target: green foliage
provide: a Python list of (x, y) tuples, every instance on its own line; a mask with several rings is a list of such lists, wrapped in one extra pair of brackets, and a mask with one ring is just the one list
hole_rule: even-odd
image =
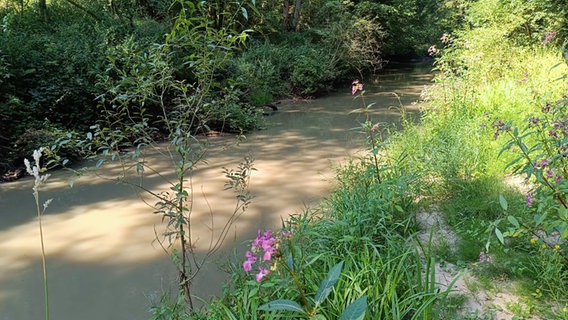
[(83, 6), (78, 1), (79, 7), (65, 1), (54, 1), (48, 5), (48, 21), (39, 19), (35, 10), (29, 6), (1, 8), (0, 15), (2, 22), (0, 41), (0, 50), (2, 54), (0, 65), (0, 76), (2, 83), (0, 91), (0, 110), (2, 115), (0, 121), (3, 131), (0, 140), (1, 149), (10, 151), (1, 153), (2, 170), (16, 165), (15, 161), (21, 161), (19, 154), (26, 154), (32, 146), (25, 150), (18, 150), (19, 146), (29, 145), (27, 143), (15, 145), (15, 143), (26, 130), (51, 130), (44, 127), (45, 123), (64, 131), (85, 131), (98, 118), (95, 97), (100, 93), (95, 85), (98, 76), (103, 70), (108, 48), (132, 31), (141, 43), (150, 38), (157, 40), (163, 36), (165, 26), (156, 22), (152, 24), (146, 18), (130, 22), (110, 16), (108, 10), (98, 2), (91, 2)]
[[(163, 44), (147, 43), (128, 38), (110, 51), (105, 72), (99, 78), (99, 86), (102, 93), (98, 98), (103, 115), (96, 125), (91, 126), (83, 145), (97, 161), (98, 168), (108, 161), (120, 161), (123, 169), (118, 179), (129, 184), (127, 177), (131, 174), (142, 175), (149, 170), (164, 179), (169, 186), (166, 190), (153, 191), (141, 184), (134, 185), (155, 199), (154, 209), (166, 223), (166, 228), (158, 240), (171, 257), (178, 270), (180, 295), (185, 302), (188, 311), (192, 316), (197, 309), (193, 303), (192, 282), (209, 257), (221, 247), (230, 229), (230, 225), (245, 211), (253, 197), (248, 191), (249, 178), (253, 168), (253, 158), (246, 158), (237, 170), (224, 169), (224, 173), (228, 179), (226, 186), (235, 192), (236, 205), (217, 237), (205, 250), (207, 254), (198, 258), (195, 254), (192, 213), (194, 194), (191, 177), (196, 166), (203, 163), (207, 149), (206, 144), (196, 135), (211, 130), (213, 121), (221, 121), (221, 129), (226, 123), (233, 128), (243, 131), (255, 125), (256, 116), (243, 112), (238, 102), (238, 89), (225, 85), (218, 75), (226, 65), (236, 47), (242, 45), (247, 36), (244, 32), (214, 29), (203, 11), (204, 7), (188, 2), (179, 2), (184, 7), (180, 12), (171, 31)], [(155, 318), (186, 318), (179, 302), (171, 302), (167, 298), (153, 309)], [(157, 169), (144, 160), (145, 153), (151, 151), (165, 156), (164, 161), (173, 165), (169, 168), (175, 179), (167, 178), (166, 169)], [(123, 147), (134, 146), (134, 152), (127, 154), (121, 152)], [(187, 81), (177, 80), (176, 74), (185, 73)], [(168, 144), (164, 147), (162, 139), (167, 139)], [(183, 64), (178, 69), (176, 62)]]
[[(434, 201), (440, 202), (447, 221), (461, 238), (457, 253), (447, 259), (456, 263), (473, 262), (481, 259), (479, 253), (491, 248), (491, 262), (479, 263), (479, 275), (489, 283), (500, 277), (519, 281), (534, 280), (537, 284), (543, 272), (546, 279), (563, 279), (565, 267), (564, 251), (565, 241), (560, 239), (560, 234), (564, 229), (562, 202), (557, 200), (563, 193), (554, 180), (562, 168), (562, 115), (551, 110), (564, 110), (563, 96), (567, 88), (563, 75), (566, 71), (565, 66), (559, 62), (558, 43), (554, 34), (543, 32), (556, 30), (558, 19), (555, 11), (540, 7), (545, 1), (526, 2), (508, 1), (471, 1), (464, 28), (443, 36), (430, 51), (436, 58), (437, 74), (433, 86), (423, 93), (424, 101), (420, 126), (407, 126), (405, 132), (392, 137), (388, 152), (393, 155), (405, 155), (409, 166), (419, 171), (418, 175)], [(562, 303), (559, 299), (565, 292), (564, 280), (562, 285), (554, 286), (550, 282), (538, 287), (540, 293), (554, 300), (551, 304)], [(522, 174), (526, 185), (514, 186), (504, 173), (507, 166)], [(546, 252), (528, 248), (527, 244), (538, 239), (561, 240), (557, 248), (554, 243), (545, 244)], [(521, 195), (517, 188), (531, 188), (533, 206), (526, 208), (525, 191)], [(540, 109), (547, 106), (541, 99), (548, 101), (551, 112), (542, 114)], [(527, 123), (527, 129), (515, 128), (516, 123)], [(517, 309), (520, 315), (536, 310)], [(509, 136), (509, 143), (497, 138), (502, 135)], [(548, 162), (542, 167), (542, 159)]]

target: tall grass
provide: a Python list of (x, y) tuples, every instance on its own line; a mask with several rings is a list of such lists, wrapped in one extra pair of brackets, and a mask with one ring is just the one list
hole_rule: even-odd
[[(424, 192), (415, 194), (436, 202), (445, 214), (446, 220), (462, 239), (457, 256), (449, 258), (452, 262), (465, 261), (476, 262), (489, 236), (492, 253), (496, 258), (491, 268), (482, 270), (480, 276), (492, 282), (491, 277), (508, 277), (512, 280), (523, 281), (529, 289), (524, 298), (549, 305), (566, 305), (566, 265), (558, 268), (557, 255), (553, 255), (550, 249), (545, 253), (529, 244), (530, 239), (508, 226), (507, 217), (512, 216), (530, 220), (535, 219), (527, 208), (522, 190), (527, 186), (507, 182), (513, 173), (507, 166), (520, 152), (515, 146), (501, 152), (506, 142), (499, 135), (506, 135), (498, 121), (509, 122), (516, 126), (524, 127), (529, 117), (540, 113), (545, 101), (556, 101), (568, 92), (568, 82), (562, 78), (568, 71), (558, 47), (544, 46), (540, 43), (527, 44), (505, 37), (502, 28), (487, 26), (463, 31), (449, 41), (436, 60), (437, 76), (432, 86), (424, 93), (423, 112), (420, 125), (408, 124), (404, 131), (391, 137), (388, 154), (408, 156), (405, 168), (415, 168)], [(502, 246), (493, 233), (492, 223), (498, 223), (505, 230), (513, 230), (505, 234), (507, 246)], [(509, 200), (509, 206), (505, 213), (499, 202), (500, 195)], [(528, 147), (538, 142), (534, 135), (525, 137)], [(565, 249), (565, 243), (555, 247), (558, 253)], [(535, 312), (551, 316), (540, 308), (535, 308)], [(546, 284), (538, 279), (547, 279)]]

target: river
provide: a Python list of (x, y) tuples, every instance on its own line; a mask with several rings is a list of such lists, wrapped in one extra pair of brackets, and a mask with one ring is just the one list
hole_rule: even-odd
[[(99, 171), (86, 174), (69, 187), (69, 172), (62, 170), (55, 172), (40, 190), (41, 202), (53, 198), (43, 217), (47, 262), (51, 320), (149, 319), (149, 306), (164, 293), (176, 288), (174, 267), (169, 258), (155, 241), (155, 234), (163, 231), (164, 224), (142, 200), (136, 189), (108, 180), (120, 170), (110, 165)], [(196, 280), (193, 289), (197, 296), (207, 300), (221, 292), (221, 285), (227, 275), (218, 269), (227, 259), (234, 258), (233, 250), (255, 236), (258, 228), (277, 228), (286, 217), (317, 205), (333, 185), (334, 167), (363, 148), (364, 137), (354, 129), (365, 119), (364, 115), (349, 112), (362, 106), (360, 100), (353, 100), (349, 83), (344, 91), (311, 101), (289, 101), (279, 105), (279, 111), (266, 118), (266, 129), (248, 134), (244, 142), (234, 145), (230, 136), (210, 138), (211, 149), (206, 164), (194, 171), (194, 229), (198, 237), (196, 252), (202, 253), (211, 236), (211, 228), (217, 232), (234, 208), (234, 193), (224, 189), (223, 167), (235, 168), (246, 155), (252, 154), (256, 160), (250, 188), (255, 197), (249, 208), (231, 228), (225, 243)], [(32, 191), (33, 179), (27, 177), (15, 182), (0, 184), (0, 320), (27, 320), (44, 318), (44, 296), (38, 223)], [(406, 111), (416, 114), (414, 103), (431, 79), (428, 64), (395, 65), (383, 70), (376, 80), (365, 82), (366, 103), (376, 103), (370, 115), (374, 121), (397, 123), (400, 117), (398, 96)], [(145, 185), (153, 190), (164, 190), (169, 186), (157, 176), (149, 174), (145, 179)], [(163, 172), (167, 172), (167, 164), (153, 159)]]

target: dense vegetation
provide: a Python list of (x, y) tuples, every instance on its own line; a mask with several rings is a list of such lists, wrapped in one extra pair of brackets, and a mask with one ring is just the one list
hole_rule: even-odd
[[(502, 280), (519, 284), (513, 289), (522, 299), (505, 307), (519, 318), (536, 315), (549, 319), (567, 319), (568, 289), (568, 216), (566, 151), (568, 138), (566, 107), (568, 49), (562, 45), (568, 34), (568, 2), (553, 0), (516, 1), (492, 0), (437, 1), (427, 0), (361, 1), (176, 1), (40, 1), (37, 7), (13, 0), (1, 2), (2, 34), (0, 41), (1, 166), (8, 170), (38, 146), (52, 146), (53, 159), (91, 154), (101, 156), (97, 166), (115, 158), (122, 146), (136, 146), (134, 170), (143, 172), (145, 164), (135, 161), (141, 148), (167, 139), (181, 160), (176, 165), (178, 180), (167, 193), (157, 194), (157, 211), (170, 221), (171, 235), (181, 239), (182, 260), (174, 250), (174, 260), (180, 261), (180, 299), (166, 299), (152, 309), (154, 319), (266, 319), (287, 317), (362, 319), (361, 309), (367, 319), (488, 319), (492, 313), (458, 313), (461, 297), (435, 290), (435, 261), (453, 263), (477, 276), (472, 290), (502, 291)], [(285, 222), (282, 231), (260, 232), (245, 259), (232, 261), (232, 278), (223, 295), (200, 310), (192, 305), (190, 285), (193, 268), (185, 263), (186, 248), (191, 255), (190, 211), (183, 182), (202, 154), (190, 138), (210, 130), (244, 131), (259, 128), (261, 108), (279, 97), (293, 95), (313, 97), (333, 89), (338, 82), (380, 69), (385, 59), (420, 57), (428, 53), (435, 58), (435, 84), (424, 93), (420, 125), (407, 122), (403, 131), (387, 134), (369, 118), (360, 129), (367, 134), (368, 157), (350, 162), (338, 170), (336, 188), (318, 210), (310, 210)], [(461, 240), (451, 244), (439, 239), (424, 243), (417, 242), (416, 209), (431, 210), (434, 204)], [(236, 190), (240, 211), (251, 199), (245, 188), (252, 164), (246, 161), (239, 170), (226, 172)], [(520, 186), (505, 183), (514, 174), (526, 182)], [(360, 83), (354, 83), (353, 92), (362, 96)]]
[[(0, 128), (0, 172), (21, 164), (22, 158), (40, 145), (56, 145), (61, 154), (69, 158), (79, 156), (79, 151), (67, 144), (63, 146), (60, 142), (83, 137), (91, 125), (101, 120), (101, 110), (116, 104), (143, 105), (149, 120), (160, 117), (159, 104), (174, 105), (179, 98), (163, 82), (165, 78), (194, 85), (205, 80), (200, 73), (204, 67), (196, 65), (195, 56), (199, 51), (223, 37), (237, 36), (241, 41), (224, 53), (222, 48), (210, 49), (211, 56), (224, 61), (209, 66), (216, 68), (210, 84), (209, 107), (199, 115), (199, 130), (245, 131), (259, 127), (257, 109), (280, 97), (293, 95), (313, 97), (332, 89), (337, 82), (358, 73), (379, 69), (386, 55), (414, 55), (425, 52), (426, 45), (457, 19), (450, 9), (431, 0), (374, 2), (370, 1), (308, 1), (292, 3), (284, 16), (282, 4), (271, 1), (176, 1), (169, 0), (147, 1), (122, 0), (108, 1), (39, 1), (39, 6), (16, 0), (5, 0), (0, 3), (1, 32), (0, 43)], [(182, 17), (186, 19), (183, 28), (192, 29), (194, 34), (175, 32)], [(417, 27), (428, 22), (429, 28)]]

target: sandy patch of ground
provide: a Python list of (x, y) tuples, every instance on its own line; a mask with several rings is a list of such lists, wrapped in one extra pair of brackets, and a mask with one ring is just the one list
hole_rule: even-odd
[[(516, 296), (507, 289), (507, 283), (495, 283), (493, 290), (480, 289), (476, 284), (477, 280), (466, 270), (459, 270), (455, 265), (446, 262), (442, 263), (437, 262), (435, 267), (436, 279), (437, 284), (440, 290), (445, 290), (451, 285), (451, 295), (460, 296), (467, 298), (459, 309), (462, 315), (477, 315), (479, 319), (511, 320), (514, 318), (514, 314), (508, 310), (511, 306), (515, 306), (519, 308), (526, 308), (523, 302)], [(425, 210), (418, 212), (416, 217), (420, 227), (418, 238), (425, 247), (431, 239), (431, 247), (446, 245), (450, 248), (455, 248), (459, 240), (458, 237), (444, 221), (441, 212), (434, 207), (427, 211)], [(481, 261), (478, 263), (489, 263), (491, 262)]]

